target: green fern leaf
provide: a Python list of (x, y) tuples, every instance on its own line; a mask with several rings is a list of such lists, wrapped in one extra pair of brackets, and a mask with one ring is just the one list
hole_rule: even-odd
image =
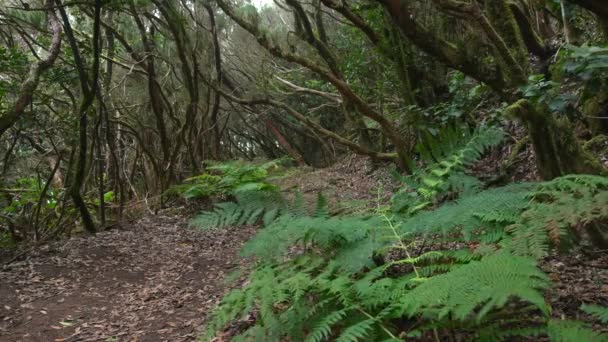
[(607, 325), (608, 321), (608, 307), (606, 307), (595, 305), (588, 304), (584, 304), (581, 306), (581, 310), (595, 317), (601, 322)]
[(608, 335), (598, 333), (586, 327), (582, 322), (563, 320), (550, 320), (547, 326), (547, 333), (552, 342), (576, 342), (580, 341), (591, 342), (604, 342), (608, 341)]
[(314, 342), (320, 342), (326, 339), (331, 335), (332, 327), (346, 317), (346, 316), (349, 311), (348, 309), (343, 309), (341, 310), (335, 311), (326, 316), (319, 322), (317, 324), (313, 330), (307, 338), (307, 341)]
[(517, 297), (532, 304), (547, 315), (549, 309), (540, 291), (548, 287), (549, 283), (547, 276), (536, 267), (534, 260), (515, 256), (504, 253), (500, 253), (483, 258), (481, 261), (474, 261), (445, 274), (433, 277), (414, 289), (400, 300), (401, 314), (411, 316), (424, 312), (439, 319), (450, 315), (458, 320), (466, 320), (468, 316), (475, 313), (478, 322), (484, 318), (491, 310), (503, 307), (511, 297)]
[(373, 327), (376, 323), (376, 319), (367, 319), (350, 326), (344, 330), (336, 340), (338, 342), (355, 342), (359, 341), (364, 340), (373, 329)]

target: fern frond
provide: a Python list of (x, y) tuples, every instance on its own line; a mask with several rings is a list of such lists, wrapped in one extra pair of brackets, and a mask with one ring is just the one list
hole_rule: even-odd
[(529, 195), (531, 201), (527, 209), (516, 223), (508, 227), (507, 231), (512, 234), (512, 240), (507, 241), (504, 245), (515, 253), (521, 255), (531, 255), (539, 258), (547, 255), (549, 248), (553, 246), (562, 249), (566, 249), (582, 238), (582, 234), (587, 227), (592, 227), (597, 222), (608, 221), (608, 178), (599, 176), (577, 175), (572, 175), (554, 179), (540, 184), (537, 190)]
[(413, 316), (424, 312), (426, 316), (430, 315), (439, 319), (451, 315), (454, 319), (464, 321), (471, 315), (475, 314), (477, 321), (483, 319), (491, 310), (500, 308), (507, 304), (508, 300), (513, 297), (529, 302), (546, 314), (550, 311), (540, 291), (549, 286), (549, 281), (546, 275), (537, 268), (534, 260), (522, 257), (518, 257), (504, 253), (500, 253), (483, 258), (481, 261), (474, 261), (445, 274), (439, 275), (431, 278), (408, 293), (400, 301), (400, 315)]
[(258, 223), (263, 216), (265, 223), (274, 219), (284, 208), (284, 203), (277, 193), (268, 192), (246, 191), (242, 191), (237, 194), (237, 202), (226, 202), (217, 204), (212, 211), (204, 212), (195, 217), (190, 223), (191, 226), (203, 229), (215, 229), (229, 226), (252, 225)]
[(364, 340), (373, 329), (373, 327), (376, 323), (376, 319), (366, 319), (368, 320), (363, 320), (355, 324), (350, 326), (344, 330), (336, 340), (338, 342), (355, 342), (359, 341)]
[(319, 192), (317, 196), (317, 200), (316, 202), (315, 209), (312, 216), (315, 217), (329, 217), (329, 211), (328, 202), (321, 192)]
[(597, 305), (588, 304), (584, 304), (581, 306), (581, 310), (593, 316), (599, 320), (601, 322), (605, 324), (608, 324), (608, 307), (599, 306)]
[(292, 201), (289, 205), (289, 213), (291, 216), (298, 217), (303, 217), (308, 216), (308, 214), (305, 200), (301, 192), (297, 191), (296, 191), (294, 195), (294, 197)]
[(547, 333), (552, 342), (572, 342), (577, 341), (600, 342), (604, 342), (608, 341), (608, 335), (596, 332), (588, 328), (581, 322), (565, 320), (550, 320), (547, 326)]
[(348, 313), (349, 309), (344, 309), (335, 311), (324, 317), (322, 321), (318, 322), (305, 341), (314, 342), (320, 342), (326, 339), (330, 336), (333, 326), (345, 318)]
[(422, 212), (410, 218), (406, 218), (400, 229), (403, 233), (416, 234), (445, 234), (462, 233), (467, 241), (478, 239), (489, 232), (496, 234), (494, 230), (487, 230), (494, 225), (498, 225), (502, 227), (517, 221), (521, 213), (527, 206), (529, 201), (527, 197), (536, 186), (534, 183), (511, 184), (505, 187), (483, 191), (474, 195), (465, 197), (453, 203), (446, 204), (435, 210)]
[[(364, 240), (372, 229), (379, 223), (379, 219), (368, 219), (360, 217), (337, 217), (333, 218), (295, 217), (288, 215), (284, 215), (254, 236), (245, 246), (243, 250), (244, 255), (254, 255), (267, 262), (272, 260), (276, 260), (284, 255), (288, 248), (299, 242), (312, 243), (325, 250), (334, 249), (341, 246), (346, 247)], [(368, 245), (365, 249), (359, 250), (346, 248), (342, 251), (347, 255), (349, 250), (364, 256), (367, 260), (371, 259), (371, 253), (378, 245)], [(347, 257), (342, 257), (345, 263), (345, 268), (353, 269), (353, 265), (361, 265), (361, 260), (348, 260)], [(349, 262), (354, 263), (349, 266)]]
[[(422, 169), (416, 170), (406, 183), (406, 187), (392, 197), (393, 211), (413, 214), (431, 205), (439, 195), (449, 190), (470, 192), (479, 186), (479, 182), (472, 177), (464, 177), (464, 171), (482, 157), (489, 148), (496, 146), (502, 142), (505, 136), (503, 131), (495, 127), (482, 128), (471, 133), (467, 131), (461, 131), (454, 127), (448, 127), (437, 137), (427, 136), (424, 143), (418, 146), (418, 151), (424, 158), (436, 161)], [(442, 145), (449, 145), (441, 149)]]

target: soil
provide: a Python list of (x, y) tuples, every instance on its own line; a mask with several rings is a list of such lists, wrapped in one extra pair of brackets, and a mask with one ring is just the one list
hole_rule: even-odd
[(44, 246), (25, 260), (11, 264), (9, 268), (0, 272), (0, 341), (152, 341), (193, 341), (197, 339), (204, 322), (213, 308), (231, 287), (225, 280), (227, 275), (245, 265), (248, 261), (238, 257), (238, 249), (255, 231), (251, 226), (212, 231), (202, 231), (189, 228), (183, 215), (174, 216), (160, 214), (145, 218), (131, 225), (89, 236), (82, 236)]

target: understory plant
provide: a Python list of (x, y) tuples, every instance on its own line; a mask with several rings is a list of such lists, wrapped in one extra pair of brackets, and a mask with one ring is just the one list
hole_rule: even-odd
[[(553, 318), (551, 305), (543, 294), (551, 287), (551, 280), (538, 266), (539, 260), (555, 251), (566, 252), (582, 242), (598, 243), (597, 234), (603, 234), (602, 227), (608, 220), (608, 178), (588, 175), (570, 175), (547, 182), (512, 184), (499, 188), (483, 190), (477, 188), (440, 204), (415, 211), (397, 211), (392, 207), (379, 206), (373, 215), (330, 216), (319, 204), (314, 212), (287, 210), (271, 221), (246, 244), (242, 254), (255, 257), (258, 262), (245, 284), (227, 295), (214, 313), (203, 339), (207, 341), (231, 322), (253, 316), (256, 322), (239, 331), (233, 341), (337, 341), (466, 340), (493, 341), (540, 337), (554, 341), (606, 341), (608, 337), (579, 321)], [(580, 309), (605, 323), (608, 308), (587, 302)]]
[[(341, 341), (460, 340), (493, 341), (543, 337), (553, 341), (606, 340), (608, 336), (593, 330), (583, 322), (554, 318), (545, 293), (553, 282), (538, 266), (539, 261), (552, 253), (566, 253), (582, 243), (603, 247), (606, 242), (605, 224), (608, 220), (608, 178), (589, 175), (569, 175), (545, 182), (513, 183), (502, 187), (485, 189), (483, 181), (466, 173), (488, 150), (502, 141), (504, 134), (497, 127), (468, 131), (454, 126), (445, 128), (436, 136), (423, 139), (418, 149), (422, 162), (411, 176), (403, 178), (404, 184), (388, 206), (379, 204), (374, 212), (330, 216), (325, 198), (320, 194), (313, 211), (309, 211), (300, 194), (288, 201), (276, 187), (244, 186), (235, 189), (233, 201), (218, 204), (214, 210), (202, 213), (192, 221), (192, 225), (204, 229), (262, 223), (264, 227), (243, 247), (242, 254), (258, 261), (244, 286), (230, 292), (215, 311), (204, 336), (206, 342), (233, 321), (254, 316), (254, 323), (237, 332), (234, 341)], [(607, 319), (607, 309), (596, 303), (585, 303), (580, 310), (602, 321)]]
[(494, 127), (483, 127), (473, 130), (456, 124), (447, 126), (433, 135), (429, 134), (423, 135), (421, 141), (415, 148), (425, 166), (412, 166), (413, 174), (403, 177), (399, 177), (405, 185), (392, 197), (393, 211), (412, 214), (435, 204), (449, 193), (465, 193), (476, 190), (481, 184), (480, 180), (466, 174), (467, 170), (483, 156), (485, 152), (501, 143), (506, 135), (501, 129)]
[(164, 195), (178, 195), (187, 200), (198, 199), (205, 199), (215, 197), (235, 196), (240, 193), (252, 190), (267, 191), (273, 192), (279, 189), (269, 181), (271, 177), (277, 176), (285, 170), (284, 165), (288, 159), (279, 159), (259, 164), (255, 164), (238, 161), (233, 161), (221, 163), (214, 163), (206, 168), (207, 172), (202, 174), (185, 179), (182, 184), (171, 187)]
[[(0, 223), (6, 224), (4, 226), (0, 225), (0, 246), (10, 246), (19, 241), (30, 238), (38, 239), (41, 233), (38, 229), (42, 226), (47, 226), (57, 218), (56, 208), (60, 198), (58, 191), (50, 184), (46, 185), (43, 180), (30, 177), (16, 179), (11, 189), (6, 189), (2, 196), (3, 205), (0, 210)], [(6, 230), (2, 229), (4, 227), (8, 228)]]

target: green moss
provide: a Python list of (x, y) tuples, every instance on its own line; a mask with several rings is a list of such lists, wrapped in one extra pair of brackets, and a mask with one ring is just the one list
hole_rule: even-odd
[(513, 54), (524, 70), (526, 69), (525, 67), (528, 63), (527, 49), (524, 42), (515, 17), (507, 1), (503, 0), (496, 0), (487, 2), (487, 11), (490, 20), (510, 48)]
[(566, 118), (554, 119), (547, 107), (535, 108), (529, 101), (521, 99), (506, 109), (506, 114), (519, 119), (526, 125), (535, 151), (538, 171), (542, 178), (548, 180), (568, 174), (605, 174), (606, 171), (598, 160), (582, 148), (570, 121)]

